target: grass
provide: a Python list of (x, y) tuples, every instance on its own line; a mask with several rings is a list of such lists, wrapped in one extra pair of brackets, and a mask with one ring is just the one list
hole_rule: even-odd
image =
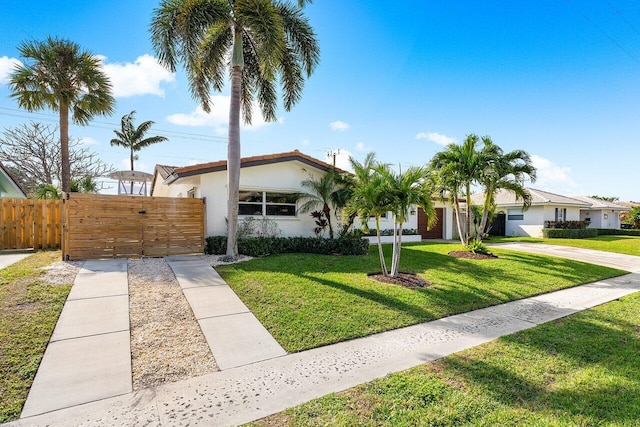
[[(499, 259), (483, 260), (456, 259), (446, 254), (450, 251), (460, 249), (459, 245), (422, 243), (403, 247), (401, 269), (415, 272), (431, 282), (433, 286), (415, 290), (377, 282), (367, 277), (367, 273), (380, 271), (376, 248), (372, 247), (369, 256), (332, 256), (301, 254), (286, 254), (258, 259), (243, 263), (219, 267), (218, 271), (275, 338), (290, 353), (368, 335), (547, 292), (622, 274), (622, 271), (569, 260), (496, 249)], [(387, 259), (390, 259), (390, 245), (386, 245)]]
[(66, 298), (71, 288), (71, 284), (62, 286), (53, 286), (40, 283), (38, 279), (43, 272), (41, 268), (61, 259), (60, 251), (49, 251), (36, 253), (0, 271), (0, 423), (17, 419), (19, 415), (51, 334), (54, 328)]
[(537, 243), (542, 243), (598, 250), (617, 253), (640, 256), (640, 237), (636, 236), (610, 235), (605, 235), (592, 238), (578, 239), (550, 239), (526, 237), (491, 237), (486, 243), (524, 242)]
[(472, 426), (481, 425), (580, 426), (640, 426), (640, 326), (640, 293), (632, 295), (587, 311), (525, 331), (517, 333), (463, 352), (338, 393), (331, 394), (256, 422), (254, 426), (320, 426), (329, 425), (352, 426), (370, 425), (375, 426), (446, 426), (451, 425)]

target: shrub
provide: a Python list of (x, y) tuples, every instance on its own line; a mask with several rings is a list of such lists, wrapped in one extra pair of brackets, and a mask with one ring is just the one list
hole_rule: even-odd
[[(256, 257), (279, 254), (280, 253), (304, 253), (327, 254), (354, 255), (364, 255), (369, 253), (369, 243), (366, 239), (349, 237), (343, 237), (336, 239), (332, 239), (297, 237), (247, 237), (249, 238), (238, 238), (238, 252), (245, 255)], [(210, 254), (222, 254), (226, 253), (226, 236), (211, 236), (206, 238), (205, 253)]]
[[(417, 229), (403, 229), (402, 231), (402, 235), (416, 235), (420, 234)], [(380, 231), (380, 235), (383, 236), (392, 236), (393, 234), (393, 229), (385, 229)], [(374, 229), (370, 230), (368, 235), (371, 236), (376, 236), (376, 231), (377, 230)]]
[(488, 255), (492, 255), (491, 251), (479, 240), (472, 240), (469, 244), (465, 245), (465, 249), (473, 253), (480, 254)]
[(640, 236), (640, 230), (636, 229), (597, 229), (598, 235), (617, 235), (636, 236)]
[(593, 228), (575, 229), (546, 228), (543, 228), (542, 232), (544, 238), (585, 238), (596, 237), (598, 234), (598, 230)]
[(590, 221), (545, 221), (544, 226), (545, 228), (554, 229), (586, 229), (590, 223)]

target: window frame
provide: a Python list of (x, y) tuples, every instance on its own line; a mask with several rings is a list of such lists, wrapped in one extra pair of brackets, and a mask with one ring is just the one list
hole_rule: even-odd
[[(256, 193), (260, 195), (261, 201), (239, 201), (239, 216), (246, 217), (259, 215), (257, 213), (249, 214), (242, 214), (240, 211), (240, 205), (251, 206), (260, 206), (260, 212), (259, 216), (273, 218), (298, 218), (297, 199), (294, 203), (288, 202), (280, 202), (268, 201), (269, 197), (268, 194), (275, 195), (288, 195), (292, 196), (295, 195), (295, 191), (275, 190), (260, 190), (240, 189), (240, 193)], [(277, 207), (279, 206), (286, 206), (293, 207), (293, 215), (284, 215), (280, 214), (276, 215), (272, 214), (268, 214), (268, 207)]]
[(524, 219), (524, 213), (523, 209), (519, 208), (521, 209), (507, 209), (507, 220), (514, 221), (523, 221)]

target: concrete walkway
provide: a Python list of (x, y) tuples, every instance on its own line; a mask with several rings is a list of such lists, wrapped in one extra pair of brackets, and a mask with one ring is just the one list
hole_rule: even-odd
[(23, 418), (132, 392), (129, 320), (129, 302), (126, 260), (97, 260), (86, 262), (78, 274), (59, 318), (36, 375), (22, 412)]
[[(362, 338), (236, 367), (199, 377), (47, 413), (39, 416), (27, 417), (10, 424), (15, 426), (40, 425), (165, 425), (234, 425), (258, 419), (331, 392), (338, 392), (385, 375), (413, 367), (492, 340), (496, 338), (532, 327), (640, 291), (640, 274), (630, 274), (619, 277), (559, 291)], [(184, 281), (205, 286), (202, 277), (195, 274), (198, 266), (184, 261), (170, 261)], [(50, 384), (49, 395), (56, 394), (56, 384)]]
[(489, 244), (488, 246), (531, 253), (540, 254), (569, 259), (600, 265), (636, 273), (640, 273), (640, 257), (629, 255), (572, 247), (536, 243), (514, 242), (510, 243)]
[(174, 256), (165, 258), (175, 275), (209, 345), (219, 368), (223, 370), (258, 362), (285, 355), (285, 351), (237, 296), (234, 292), (211, 266), (192, 256)]
[(3, 269), (31, 255), (30, 253), (4, 253), (0, 255), (0, 269)]

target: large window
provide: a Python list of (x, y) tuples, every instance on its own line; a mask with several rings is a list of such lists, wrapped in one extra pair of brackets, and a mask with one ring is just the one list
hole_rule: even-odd
[(522, 209), (508, 209), (507, 214), (507, 219), (510, 220), (522, 220), (524, 219), (524, 215)]
[(297, 198), (294, 193), (253, 191), (240, 191), (239, 196), (239, 215), (256, 216), (296, 216), (296, 202)]
[(562, 222), (566, 221), (567, 216), (567, 212), (566, 208), (555, 208), (555, 221)]

